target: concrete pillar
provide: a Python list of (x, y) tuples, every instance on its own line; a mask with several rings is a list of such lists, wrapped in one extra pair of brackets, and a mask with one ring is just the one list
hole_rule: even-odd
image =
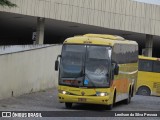
[(147, 33), (146, 37), (145, 46), (145, 53), (144, 51), (145, 56), (147, 56), (152, 57), (153, 43), (153, 35), (148, 35)]
[(35, 44), (43, 44), (44, 42), (44, 32), (45, 22), (45, 18), (38, 17), (37, 20), (37, 25), (36, 38)]

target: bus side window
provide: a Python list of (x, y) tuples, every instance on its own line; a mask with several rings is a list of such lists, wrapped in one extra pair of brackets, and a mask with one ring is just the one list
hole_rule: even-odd
[(153, 72), (159, 72), (160, 74), (160, 61), (154, 61), (153, 64)]
[(145, 60), (140, 59), (139, 62), (139, 71), (145, 71), (152, 72), (153, 61)]

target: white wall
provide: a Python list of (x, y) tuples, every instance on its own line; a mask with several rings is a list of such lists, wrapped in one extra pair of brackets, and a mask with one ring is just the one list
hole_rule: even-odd
[(3, 54), (16, 52), (29, 50), (34, 49), (45, 47), (49, 46), (53, 46), (48, 44), (47, 46), (47, 44), (43, 45), (38, 44), (36, 45), (10, 45), (0, 46), (0, 55)]
[(2, 99), (7, 98), (12, 96), (12, 92), (13, 90), (13, 95), (16, 96), (27, 93), (43, 90), (49, 88), (56, 87), (58, 83), (58, 73), (54, 71), (54, 63), (58, 54), (60, 54), (61, 48), (60, 44), (55, 46), (52, 46), (44, 48), (37, 49), (29, 51), (20, 52), (11, 54), (0, 55), (0, 99)]

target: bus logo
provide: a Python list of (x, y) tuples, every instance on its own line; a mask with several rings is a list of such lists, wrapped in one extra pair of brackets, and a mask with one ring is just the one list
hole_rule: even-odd
[(83, 97), (85, 94), (85, 92), (83, 91), (81, 93)]

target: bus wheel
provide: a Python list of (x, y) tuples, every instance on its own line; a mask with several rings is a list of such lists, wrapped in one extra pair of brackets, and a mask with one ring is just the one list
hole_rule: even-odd
[(71, 107), (72, 109), (72, 103), (70, 103), (66, 102), (65, 104), (66, 108), (70, 109)]
[(142, 86), (138, 88), (138, 90), (137, 94), (139, 95), (150, 96), (151, 92), (151, 90), (146, 86)]
[(113, 106), (113, 104), (109, 105), (107, 105), (106, 108), (108, 110), (112, 110)]
[(128, 98), (124, 100), (125, 105), (126, 104), (129, 104), (131, 101), (132, 94), (131, 93), (131, 88), (128, 94)]

